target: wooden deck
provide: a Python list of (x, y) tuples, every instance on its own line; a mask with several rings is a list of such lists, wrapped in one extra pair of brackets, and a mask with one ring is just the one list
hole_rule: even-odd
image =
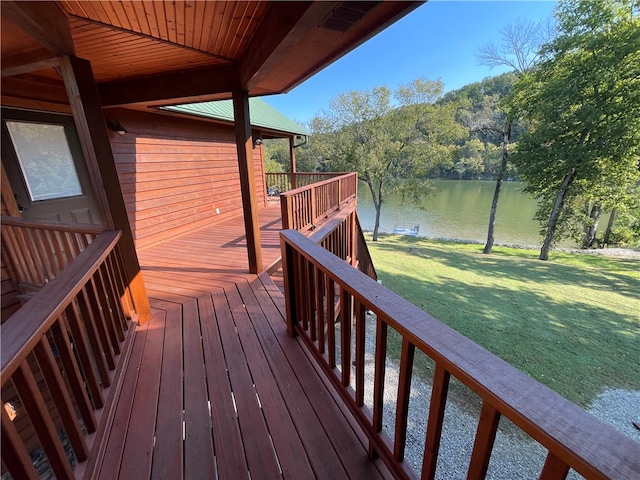
[[(268, 275), (249, 275), (242, 222), (240, 218), (215, 227), (201, 230), (140, 252), (140, 259), (154, 315), (152, 320), (137, 330), (99, 476), (107, 479), (180, 478), (260, 479), (265, 478), (387, 478), (389, 474), (380, 461), (373, 462), (368, 459), (363, 437), (352, 427), (355, 423), (296, 339), (286, 333), (284, 297)], [(280, 210), (277, 204), (260, 211), (261, 228), (265, 267), (279, 257)]]

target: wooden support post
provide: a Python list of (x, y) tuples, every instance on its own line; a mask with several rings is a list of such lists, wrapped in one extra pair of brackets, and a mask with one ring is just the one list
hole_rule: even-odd
[(233, 100), (236, 140), (240, 180), (248, 254), (250, 273), (256, 274), (262, 272), (262, 265), (261, 244), (256, 193), (255, 176), (253, 158), (253, 145), (250, 121), (248, 95), (247, 91), (237, 90), (233, 92)]
[(296, 176), (297, 170), (294, 143), (295, 137), (289, 137), (290, 157), (290, 162), (291, 184), (291, 188), (292, 190), (297, 188)]
[(297, 296), (296, 287), (294, 251), (292, 247), (287, 244), (283, 236), (281, 234), (280, 241), (282, 256), (282, 266), (285, 294), (287, 331), (292, 337), (297, 335), (296, 326), (298, 320), (297, 315)]
[[(60, 71), (65, 84), (81, 146), (95, 192), (102, 209), (107, 228), (121, 230), (120, 250), (124, 264), (127, 285), (134, 303), (135, 312), (127, 311), (128, 316), (137, 317), (139, 322), (143, 323), (151, 319), (151, 311), (139, 263), (131, 230), (102, 110), (91, 67), (88, 61), (71, 56), (62, 56), (60, 60)], [(125, 301), (123, 307), (127, 306)]]

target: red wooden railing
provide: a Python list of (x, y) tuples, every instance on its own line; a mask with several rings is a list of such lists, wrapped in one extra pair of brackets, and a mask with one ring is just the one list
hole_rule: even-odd
[(23, 290), (37, 290), (55, 277), (70, 261), (78, 256), (104, 229), (98, 226), (67, 224), (52, 224), (25, 221), (18, 218), (3, 216), (1, 220), (2, 228), (2, 246), (6, 255), (5, 259), (12, 269), (14, 279), (23, 285)]
[[(36, 471), (33, 458), (46, 456), (49, 471), (57, 478), (91, 477), (90, 467), (101, 453), (114, 396), (114, 387), (121, 380), (118, 371), (125, 362), (126, 346), (132, 337), (124, 332), (131, 331), (121, 303), (126, 293), (125, 277), (117, 246), (121, 234), (118, 230), (99, 233), (91, 227), (71, 227), (35, 224), (18, 220), (3, 219), (3, 250), (12, 252), (14, 262), (34, 285), (42, 284), (2, 326), (1, 350), (2, 414), (2, 461), (13, 478), (37, 478), (46, 472)], [(16, 242), (26, 241), (21, 251), (15, 251)], [(65, 451), (65, 442), (71, 447)]]
[(359, 222), (355, 202), (351, 202), (343, 207), (338, 213), (323, 223), (319, 228), (308, 233), (308, 237), (313, 241), (375, 280), (377, 280), (377, 275), (365, 240)]
[(284, 229), (295, 229), (299, 231), (304, 231), (314, 228), (318, 221), (327, 217), (339, 209), (341, 205), (349, 202), (357, 197), (357, 173), (348, 173), (290, 191), (281, 194), (282, 223)]
[[(340, 394), (369, 439), (371, 455), (379, 455), (397, 478), (415, 478), (416, 474), (407, 464), (404, 453), (407, 440), (409, 400), (412, 393), (413, 360), (416, 348), (432, 359), (435, 365), (425, 441), (421, 479), (434, 479), (450, 377), (454, 377), (480, 397), (482, 404), (472, 453), (469, 461), (467, 479), (483, 479), (486, 474), (500, 418), (504, 416), (546, 449), (548, 453), (540, 474), (540, 479), (564, 479), (570, 467), (588, 479), (640, 479), (640, 457), (637, 443), (597, 419), (387, 289), (300, 233), (290, 230), (281, 232), (281, 239), (288, 328), (291, 335), (300, 335)], [(395, 404), (385, 403), (385, 361), (388, 357), (389, 329), (394, 330), (401, 338), (397, 394)], [(372, 312), (377, 319), (375, 324), (372, 410), (364, 403), (366, 334), (365, 323), (367, 312)], [(394, 409), (395, 424), (392, 442), (383, 431), (383, 409)]]
[(303, 187), (332, 178), (343, 175), (345, 173), (337, 172), (297, 172), (293, 174), (289, 172), (279, 172), (275, 173), (266, 173), (265, 176), (266, 184), (268, 188), (275, 186), (277, 187), (279, 192), (285, 192), (297, 188)]

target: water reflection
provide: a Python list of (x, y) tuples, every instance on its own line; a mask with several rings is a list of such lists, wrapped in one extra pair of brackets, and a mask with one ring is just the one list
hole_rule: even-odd
[[(381, 232), (391, 233), (396, 224), (405, 223), (420, 224), (419, 236), (455, 238), (485, 242), (486, 238), (489, 214), (495, 185), (494, 181), (433, 180), (439, 192), (427, 201), (427, 209), (423, 210), (403, 202), (399, 195), (384, 198), (381, 216)], [(525, 185), (521, 182), (505, 182), (502, 187), (496, 222), (495, 237), (496, 243), (540, 246), (543, 238), (539, 235), (539, 224), (533, 219), (537, 206), (536, 202), (522, 191)], [(358, 212), (362, 226), (367, 230), (373, 230), (375, 213), (369, 190), (359, 185)], [(574, 246), (572, 241), (564, 241), (562, 246)], [(606, 219), (601, 219), (601, 225), (606, 225)]]

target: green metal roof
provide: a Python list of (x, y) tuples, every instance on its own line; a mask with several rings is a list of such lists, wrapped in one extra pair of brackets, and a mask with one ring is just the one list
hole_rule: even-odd
[[(279, 132), (300, 135), (308, 135), (308, 132), (302, 127), (272, 107), (263, 100), (259, 98), (249, 98), (249, 105), (251, 124), (254, 127), (260, 127)], [(233, 108), (233, 104), (231, 100), (216, 101), (160, 107), (163, 110), (178, 113), (226, 121), (233, 123), (234, 119)]]

